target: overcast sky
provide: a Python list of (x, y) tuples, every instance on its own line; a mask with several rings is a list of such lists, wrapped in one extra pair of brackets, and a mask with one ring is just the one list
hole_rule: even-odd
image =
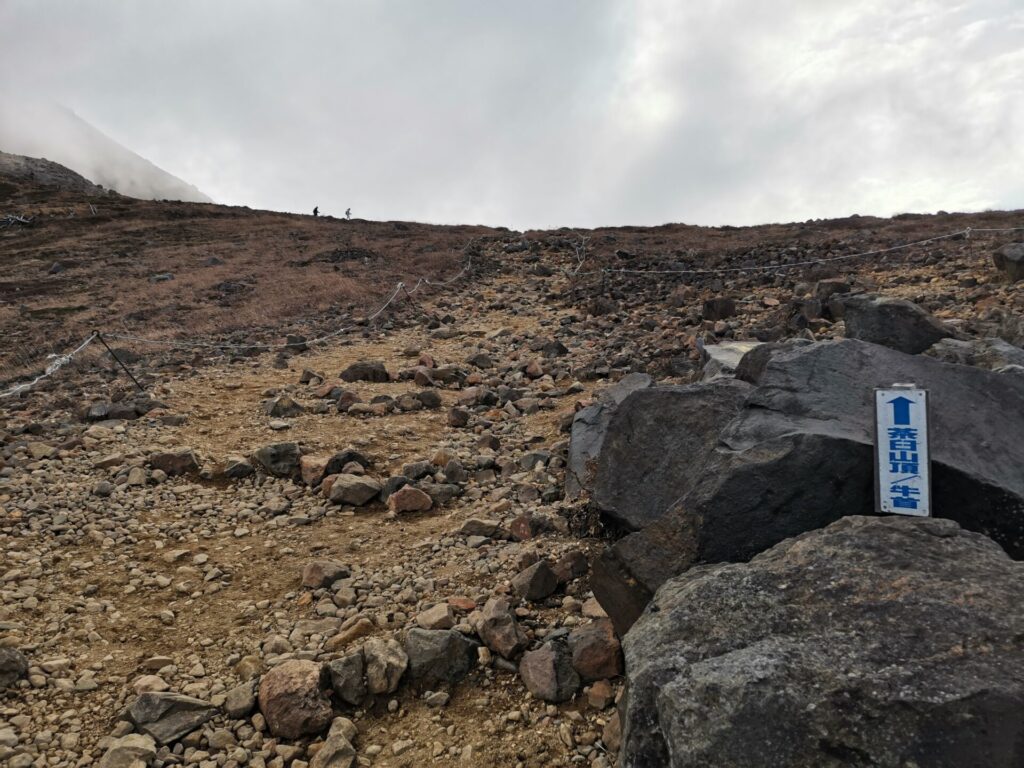
[(116, 1), (0, 0), (0, 66), (8, 89), (63, 103), (113, 138), (224, 203), (291, 211), (341, 214), (348, 205), (360, 217), (533, 227), (666, 223), (743, 224), (872, 213), (1024, 207), (1024, 0), (935, 1), (757, 0), (619, 2), (530, 0), (284, 1), (230, 0)]

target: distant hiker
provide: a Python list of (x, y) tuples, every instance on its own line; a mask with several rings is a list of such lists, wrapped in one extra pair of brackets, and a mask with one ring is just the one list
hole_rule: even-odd
[(351, 217), (351, 208), (347, 208), (345, 212), (346, 219), (350, 219)]
[(319, 215), (319, 210), (317, 205), (313, 210), (313, 216), (316, 217)]

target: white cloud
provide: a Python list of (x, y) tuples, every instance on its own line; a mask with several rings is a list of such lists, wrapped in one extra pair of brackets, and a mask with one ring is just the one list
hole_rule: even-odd
[(623, 4), (587, 1), (484, 4), (463, 0), (436, 2), (204, 2), (87, 4), (54, 0), (8, 0), (0, 9), (0, 66), (24, 89), (64, 102), (122, 143), (224, 202), (289, 210), (353, 211), (368, 217), (504, 224), (517, 227), (665, 222), (748, 223), (864, 213), (1024, 206), (1024, 77), (1024, 11), (1012, 0), (841, 3), (836, 0), (790, 0), (769, 4), (724, 0), (696, 5), (660, 0)]

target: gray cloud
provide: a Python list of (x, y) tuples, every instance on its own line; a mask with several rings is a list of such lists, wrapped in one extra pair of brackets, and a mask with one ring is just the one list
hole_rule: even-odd
[(341, 213), (347, 206), (366, 218), (502, 224), (515, 227), (678, 222), (739, 224), (863, 213), (1024, 207), (1024, 44), (1024, 11), (1015, 0), (986, 0), (957, 4), (936, 0), (908, 3), (789, 0), (768, 4), (724, 0), (696, 5), (660, 0), (624, 4), (586, 0), (505, 4), (449, 0), (442, 2), (255, 2), (83, 3), (53, 0), (7, 0), (0, 8), (0, 65), (20, 91), (66, 104), (110, 136), (222, 202), (285, 210)]

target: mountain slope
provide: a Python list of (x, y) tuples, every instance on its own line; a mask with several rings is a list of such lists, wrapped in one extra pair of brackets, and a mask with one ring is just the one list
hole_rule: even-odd
[(53, 104), (30, 104), (8, 105), (0, 114), (0, 151), (49, 159), (68, 167), (95, 183), (129, 196), (144, 199), (161, 199), (191, 202), (213, 202), (210, 198), (195, 187), (165, 171), (107, 136), (69, 109)]

